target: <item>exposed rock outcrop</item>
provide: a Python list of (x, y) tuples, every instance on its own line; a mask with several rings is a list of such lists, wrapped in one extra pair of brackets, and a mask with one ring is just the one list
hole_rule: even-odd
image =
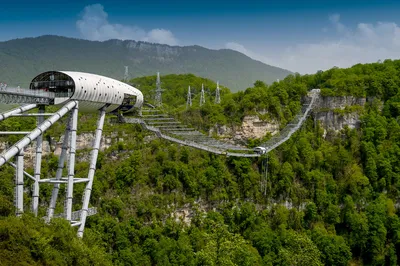
[(210, 129), (209, 134), (211, 135), (215, 133), (222, 138), (231, 140), (235, 142), (241, 142), (246, 141), (249, 139), (255, 139), (264, 137), (267, 133), (271, 133), (273, 135), (279, 132), (279, 123), (276, 121), (268, 122), (261, 120), (256, 114), (251, 116), (245, 116), (240, 126), (229, 127), (225, 125), (216, 125)]
[(314, 114), (314, 119), (321, 122), (322, 126), (325, 130), (331, 130), (338, 131), (342, 130), (345, 126), (347, 126), (352, 129), (361, 127), (360, 126), (360, 116), (359, 114), (355, 112), (342, 114), (338, 113), (336, 113), (332, 110), (328, 110), (330, 111), (319, 112)]
[(342, 96), (338, 97), (320, 97), (320, 98), (314, 111), (314, 119), (320, 122), (325, 131), (325, 135), (328, 130), (339, 131), (347, 126), (352, 129), (360, 127), (360, 116), (359, 112), (355, 111), (351, 112), (339, 112), (336, 110), (343, 110), (347, 107), (353, 106), (357, 105), (363, 107), (366, 102), (366, 98), (362, 98), (350, 96)]
[(334, 97), (330, 96), (326, 96), (324, 97), (320, 97), (316, 105), (317, 110), (318, 109), (343, 109), (347, 106), (351, 106), (355, 105), (364, 106), (366, 102), (366, 98), (362, 98), (351, 96), (342, 96)]
[[(366, 98), (347, 96), (333, 97), (330, 96), (326, 97), (320, 97), (313, 111), (313, 115), (315, 120), (320, 122), (326, 133), (329, 130), (339, 131), (347, 126), (350, 128), (359, 128), (360, 124), (360, 116), (359, 112), (353, 111), (349, 112), (345, 111), (341, 112), (337, 110), (343, 110), (348, 107), (357, 105), (363, 107), (366, 102)], [(279, 132), (280, 126), (279, 121), (269, 121), (271, 122), (262, 121), (258, 115), (244, 116), (241, 126), (235, 126), (231, 127), (224, 125), (216, 125), (208, 131), (210, 135), (215, 134), (231, 142), (244, 144), (246, 142), (250, 139), (256, 139), (264, 137), (268, 133), (274, 135)], [(263, 110), (260, 114), (266, 114)]]
[(279, 123), (276, 121), (269, 122), (263, 121), (257, 116), (245, 116), (243, 119), (242, 124), (239, 130), (236, 131), (234, 136), (233, 139), (235, 140), (239, 140), (260, 138), (264, 137), (267, 133), (271, 133), (273, 135), (279, 132)]

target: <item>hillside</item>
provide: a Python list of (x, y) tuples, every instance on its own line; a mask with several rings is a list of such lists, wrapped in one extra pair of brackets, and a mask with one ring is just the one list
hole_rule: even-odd
[[(100, 151), (90, 204), (98, 208), (98, 214), (89, 217), (83, 240), (77, 239), (74, 228), (69, 228), (65, 221), (56, 220), (48, 226), (40, 219), (34, 219), (27, 214), (21, 219), (14, 218), (13, 199), (14, 174), (11, 165), (6, 165), (0, 172), (0, 260), (5, 265), (77, 265), (298, 265), (314, 266), (327, 265), (398, 265), (400, 260), (400, 221), (399, 212), (400, 190), (400, 60), (382, 62), (357, 66), (347, 69), (336, 68), (313, 75), (291, 75), (279, 82), (268, 85), (258, 81), (245, 91), (231, 93), (226, 88), (221, 105), (210, 104), (204, 109), (194, 105), (190, 110), (183, 109), (184, 103), (169, 93), (176, 112), (197, 114), (191, 119), (208, 121), (204, 126), (212, 125), (216, 121), (222, 124), (241, 123), (244, 115), (257, 115), (268, 121), (273, 119), (284, 125), (299, 107), (301, 98), (309, 88), (320, 87), (324, 95), (321, 106), (289, 140), (268, 155), (268, 168), (265, 167), (267, 159), (229, 158), (177, 145), (157, 138), (137, 125), (105, 123), (104, 134), (112, 140), (109, 147), (105, 147)], [(315, 119), (320, 113), (330, 111), (337, 117), (357, 113), (358, 126), (353, 128), (346, 125), (325, 135), (326, 127)], [(185, 79), (198, 84), (203, 81), (212, 87), (213, 82), (191, 75), (171, 75), (163, 78), (166, 89), (173, 84), (187, 85)], [(88, 169), (88, 150), (83, 148), (77, 151), (76, 176), (86, 176)], [(44, 169), (42, 178), (54, 177), (57, 166), (54, 154), (43, 159)], [(51, 187), (40, 189), (41, 202), (39, 216), (45, 216)], [(94, 116), (81, 116), (78, 134), (95, 125)], [(12, 118), (0, 123), (0, 130), (11, 128), (23, 128), (27, 124)], [(83, 185), (76, 184), (78, 191), (74, 197), (74, 204), (81, 205)], [(134, 80), (150, 88), (154, 76)], [(26, 189), (26, 210), (33, 192)], [(351, 105), (354, 98), (361, 99), (362, 105)], [(53, 133), (60, 136), (62, 132), (58, 126)], [(56, 206), (59, 214), (64, 209), (61, 204)], [(35, 119), (25, 118), (33, 127)], [(345, 109), (339, 101), (350, 103)], [(33, 182), (27, 179), (26, 188)], [(26, 169), (28, 173), (33, 174), (33, 169)]]
[[(307, 92), (307, 86), (304, 84), (298, 84), (296, 90), (288, 90), (288, 81), (293, 76), (290, 76), (282, 82), (275, 82), (268, 87), (263, 81), (256, 81), (254, 87), (233, 94), (230, 89), (220, 85), (221, 93), (221, 104), (215, 104), (216, 83), (211, 80), (190, 74), (182, 74), (178, 75), (172, 74), (170, 75), (161, 76), (161, 86), (163, 90), (163, 108), (176, 116), (180, 120), (188, 124), (194, 125), (196, 128), (207, 131), (215, 125), (220, 125), (235, 126), (240, 124), (246, 115), (251, 115), (258, 114), (259, 111), (268, 113), (262, 116), (265, 121), (277, 120), (283, 126), (297, 114), (301, 105), (300, 100)], [(150, 76), (131, 79), (130, 83), (139, 88), (143, 93), (147, 101), (152, 102), (154, 98), (156, 76)], [(193, 106), (187, 110), (186, 101), (188, 86), (191, 86)], [(203, 83), (205, 91), (205, 104), (200, 107), (199, 105), (201, 86)]]
[(40, 36), (42, 37), (18, 39), (4, 42), (0, 42), (0, 81), (15, 85), (27, 86), (31, 79), (37, 74), (51, 69), (80, 71), (99, 74), (122, 80), (124, 73), (124, 66), (129, 66), (130, 78), (156, 74), (157, 70), (163, 74), (170, 74), (191, 73), (220, 82), (235, 91), (247, 89), (256, 80), (262, 80), (270, 84), (277, 79), (281, 79), (288, 75), (289, 71), (268, 65), (252, 59), (238, 52), (226, 49), (218, 50), (212, 50), (197, 46), (182, 47), (131, 41), (112, 40), (101, 42), (83, 40), (54, 36)]

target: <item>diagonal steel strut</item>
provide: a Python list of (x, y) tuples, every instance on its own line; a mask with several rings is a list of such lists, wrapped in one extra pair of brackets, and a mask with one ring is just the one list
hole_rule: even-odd
[(36, 128), (29, 134), (23, 138), (2, 154), (0, 156), (0, 166), (4, 165), (9, 160), (20, 152), (28, 145), (39, 136), (49, 128), (56, 122), (73, 108), (77, 105), (77, 101), (70, 101), (52, 116), (46, 120)]

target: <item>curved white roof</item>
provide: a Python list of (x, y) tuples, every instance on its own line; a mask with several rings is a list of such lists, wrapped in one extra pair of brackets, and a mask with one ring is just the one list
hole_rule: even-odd
[(56, 72), (63, 73), (72, 78), (75, 84), (75, 90), (70, 99), (78, 100), (80, 102), (79, 109), (85, 111), (90, 111), (97, 110), (108, 104), (107, 111), (112, 111), (119, 107), (123, 102), (125, 95), (136, 96), (136, 102), (133, 107), (140, 108), (143, 102), (143, 95), (140, 90), (120, 81), (99, 75), (81, 72), (67, 71), (53, 71)]

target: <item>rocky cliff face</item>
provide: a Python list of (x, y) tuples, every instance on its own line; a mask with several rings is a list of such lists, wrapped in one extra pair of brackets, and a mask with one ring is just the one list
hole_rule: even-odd
[(320, 97), (317, 103), (316, 109), (343, 109), (347, 106), (351, 106), (355, 105), (364, 106), (366, 102), (366, 98), (361, 98), (350, 96), (346, 96), (334, 97), (329, 96), (325, 97)]
[(264, 137), (267, 133), (271, 133), (273, 135), (279, 132), (279, 123), (276, 121), (269, 122), (263, 121), (256, 115), (250, 116), (244, 116), (241, 126), (237, 127), (230, 127), (223, 125), (217, 125), (209, 130), (209, 134), (211, 135), (214, 133), (223, 138), (228, 139), (234, 142), (239, 143), (245, 142), (249, 139), (256, 139)]
[(277, 121), (267, 122), (260, 120), (258, 116), (245, 116), (242, 122), (242, 124), (240, 130), (235, 133), (234, 139), (242, 140), (245, 139), (249, 139), (260, 138), (264, 137), (267, 133), (271, 133), (273, 135), (279, 132), (279, 124)]
[(313, 114), (315, 120), (320, 122), (325, 131), (325, 135), (328, 130), (339, 131), (347, 126), (352, 129), (360, 127), (360, 114), (357, 112), (338, 112), (338, 110), (344, 110), (346, 107), (358, 105), (363, 107), (366, 102), (366, 98), (359, 98), (351, 96), (342, 96), (340, 97), (321, 97), (318, 102)]
[[(343, 110), (347, 107), (357, 105), (363, 107), (366, 102), (366, 98), (361, 98), (350, 96), (343, 96), (341, 97), (322, 97), (319, 99), (313, 112), (313, 116), (316, 122), (319, 121), (325, 130), (325, 133), (330, 130), (337, 131), (335, 132), (342, 130), (346, 125), (350, 128), (359, 128), (360, 124), (360, 114), (357, 112), (338, 112), (338, 110)], [(241, 125), (237, 127), (230, 127), (223, 125), (217, 125), (210, 129), (209, 134), (211, 135), (215, 133), (226, 140), (237, 143), (242, 144), (246, 142), (250, 139), (260, 138), (264, 137), (267, 133), (271, 133), (273, 135), (279, 132), (280, 125), (278, 121), (267, 122), (260, 120), (259, 116), (255, 115), (244, 117)]]
[(360, 115), (357, 113), (349, 113), (343, 114), (337, 113), (331, 110), (327, 111), (314, 113), (314, 119), (321, 122), (322, 126), (325, 130), (331, 130), (338, 131), (342, 130), (345, 126), (347, 126), (352, 129), (361, 127), (360, 126)]

